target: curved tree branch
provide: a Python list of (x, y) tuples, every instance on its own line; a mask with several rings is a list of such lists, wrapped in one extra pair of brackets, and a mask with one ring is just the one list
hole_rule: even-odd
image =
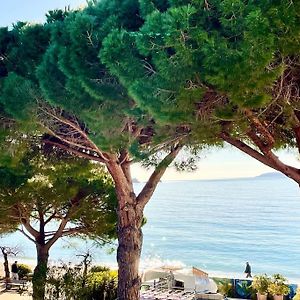
[(142, 190), (139, 194), (137, 198), (137, 203), (140, 209), (143, 209), (150, 199), (154, 192), (160, 180), (164, 174), (169, 165), (172, 163), (180, 151), (183, 147), (182, 143), (177, 145), (177, 146), (172, 147), (172, 148), (169, 154), (160, 162), (151, 175), (146, 184)]

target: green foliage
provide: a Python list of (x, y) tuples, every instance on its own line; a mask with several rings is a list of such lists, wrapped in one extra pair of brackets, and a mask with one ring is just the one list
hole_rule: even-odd
[(46, 49), (48, 45), (49, 41), (49, 32), (48, 27), (40, 24), (29, 24), (21, 22), (17, 22), (9, 34), (11, 37), (7, 42), (8, 44), (6, 45), (7, 49), (3, 62), (5, 63), (6, 67), (9, 72), (13, 72), (20, 76), (32, 81), (37, 82), (35, 75), (34, 75), (36, 66), (39, 64), (40, 60)]
[(266, 294), (268, 291), (269, 286), (271, 282), (271, 279), (265, 274), (263, 275), (258, 275), (254, 276), (251, 286), (254, 289), (259, 293), (262, 294)]
[(117, 295), (117, 271), (104, 271), (100, 272), (92, 272), (92, 273), (88, 275), (87, 282), (88, 291), (87, 294), (88, 299), (104, 299), (104, 298), (113, 300), (116, 299)]
[(48, 269), (47, 276), (46, 288), (45, 299), (49, 300), (60, 299), (83, 299), (82, 296), (84, 292), (82, 288), (82, 282), (83, 278), (79, 268), (73, 268), (68, 266), (64, 264), (62, 267), (53, 267)]
[(83, 270), (77, 267), (69, 267), (66, 265), (60, 268), (53, 268), (49, 269), (48, 273), (46, 293), (46, 299), (49, 300), (60, 299), (64, 300), (71, 299), (77, 300), (86, 299), (86, 300), (99, 299), (115, 300), (117, 295), (117, 272), (105, 269), (104, 267), (102, 271), (94, 272), (90, 271), (85, 279), (82, 274)]
[(18, 264), (18, 274), (20, 279), (24, 279), (23, 278), (28, 276), (31, 272), (32, 274), (32, 270), (28, 265), (24, 264)]
[(270, 283), (268, 288), (268, 292), (273, 295), (288, 295), (290, 291), (286, 278), (285, 278), (280, 274), (274, 274), (271, 279), (271, 283)]
[(111, 270), (107, 267), (105, 266), (101, 266), (95, 265), (97, 266), (92, 266), (90, 270), (90, 272), (105, 272)]
[[(296, 1), (275, 1), (213, 0), (209, 1), (179, 0), (144, 0), (107, 0), (103, 1), (90, 1), (86, 9), (75, 11), (53, 11), (48, 13), (47, 23), (40, 25), (19, 23), (11, 30), (4, 28), (0, 31), (1, 50), (0, 70), (2, 75), (0, 101), (6, 113), (22, 121), (38, 111), (39, 104), (45, 102), (74, 114), (88, 129), (89, 138), (104, 151), (119, 152), (123, 149), (130, 150), (135, 160), (142, 160), (152, 155), (154, 148), (172, 137), (177, 137), (180, 125), (188, 128), (184, 142), (189, 145), (205, 144), (220, 145), (219, 134), (224, 121), (234, 122), (232, 132), (244, 137), (245, 125), (244, 109), (251, 108), (261, 116), (267, 108), (272, 107), (270, 117), (276, 139), (275, 148), (285, 145), (295, 146), (291, 125), (292, 121), (290, 110), (299, 109), (299, 102), (286, 99), (291, 91), (283, 89), (285, 96), (275, 95), (274, 88), (280, 78), (286, 72), (296, 79), (299, 73), (299, 18), (300, 4)], [(128, 123), (139, 129), (154, 128), (150, 139), (146, 141), (137, 138), (128, 128)], [(274, 99), (280, 103), (272, 106)], [(295, 86), (293, 82), (286, 86)]]
[(57, 21), (63, 21), (66, 17), (68, 15), (69, 11), (66, 7), (65, 10), (58, 9), (56, 10), (50, 11), (46, 14), (47, 22), (48, 23), (53, 23)]
[[(95, 164), (84, 160), (65, 155), (63, 160), (58, 153), (46, 154), (39, 144), (29, 143), (24, 145), (16, 140), (14, 144), (15, 148), (11, 155), (17, 157), (16, 164), (11, 160), (5, 160), (0, 168), (0, 172), (5, 180), (1, 180), (0, 207), (1, 220), (0, 225), (1, 231), (9, 231), (17, 229), (21, 219), (26, 218), (28, 222), (34, 222), (41, 212), (45, 220), (51, 217), (50, 221), (57, 225), (57, 221), (61, 221), (59, 216), (65, 215), (71, 210), (68, 215), (68, 222), (74, 228), (80, 228), (79, 232), (75, 231), (71, 235), (80, 235), (102, 240), (106, 240), (115, 237), (116, 212), (115, 214), (116, 200), (114, 188), (110, 177), (99, 164)], [(27, 211), (25, 216), (22, 212), (21, 207)]]
[(34, 115), (35, 115), (33, 110), (35, 106), (35, 102), (38, 97), (36, 89), (31, 81), (27, 80), (20, 76), (15, 73), (10, 73), (6, 78), (3, 84), (2, 89), (2, 93), (0, 96), (0, 103), (5, 106), (5, 111), (11, 116), (17, 119), (21, 120), (25, 120)]
[(213, 278), (213, 279), (216, 283), (218, 288), (218, 292), (225, 296), (230, 297), (234, 297), (234, 292), (233, 285), (230, 279), (222, 278)]

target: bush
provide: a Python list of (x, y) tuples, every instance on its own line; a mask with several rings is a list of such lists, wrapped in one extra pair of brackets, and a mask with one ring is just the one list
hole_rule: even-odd
[(217, 285), (218, 289), (218, 292), (225, 296), (230, 297), (232, 298), (234, 295), (233, 283), (231, 279), (223, 278), (213, 278), (213, 279)]
[(265, 274), (263, 275), (258, 275), (254, 276), (253, 283), (252, 281), (251, 287), (259, 293), (261, 294), (265, 294), (268, 292), (268, 288), (271, 281), (269, 277)]
[(60, 268), (49, 268), (47, 276), (46, 295), (45, 299), (50, 300), (58, 299), (63, 300), (67, 300), (71, 299), (76, 300), (104, 300), (102, 299), (111, 300), (115, 300), (117, 296), (117, 271), (111, 271), (101, 267), (97, 268), (103, 270), (99, 272), (89, 272), (85, 278), (83, 275), (83, 268), (77, 267), (73, 268), (65, 265)]
[(56, 267), (48, 268), (47, 276), (46, 291), (46, 295), (45, 299), (49, 300), (60, 299), (60, 300), (75, 299), (73, 300), (86, 299), (84, 296), (85, 291), (84, 286), (84, 279), (82, 275), (82, 268), (76, 268), (70, 267), (66, 264), (61, 267)]
[(85, 299), (97, 299), (102, 300), (100, 299), (112, 300), (116, 299), (117, 295), (117, 271), (103, 271), (101, 272), (93, 272), (89, 273), (87, 280), (87, 298)]
[(272, 277), (271, 283), (270, 283), (268, 288), (268, 292), (273, 295), (288, 295), (290, 291), (289, 287), (286, 282), (287, 282), (286, 278), (279, 274), (274, 274)]
[(92, 268), (91, 266), (90, 272), (106, 272), (111, 270), (107, 267), (103, 266), (93, 266)]
[(28, 274), (32, 273), (32, 269), (29, 266), (25, 264), (19, 264), (18, 267), (18, 274), (20, 279), (22, 279), (27, 276), (28, 276)]

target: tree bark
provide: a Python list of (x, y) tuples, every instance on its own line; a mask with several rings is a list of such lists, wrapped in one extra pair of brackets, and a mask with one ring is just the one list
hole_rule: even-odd
[(122, 166), (117, 161), (116, 157), (112, 156), (110, 162), (107, 166), (114, 180), (118, 201), (118, 208), (117, 212), (118, 216), (118, 231), (117, 229), (118, 241), (117, 259), (118, 265), (118, 300), (139, 300), (140, 290), (139, 265), (142, 243), (142, 233), (141, 228), (143, 215), (141, 210), (138, 214), (136, 206), (136, 196), (133, 189), (133, 186), (129, 168), (122, 169)]
[(49, 254), (49, 248), (44, 245), (42, 245), (36, 244), (37, 252), (37, 264), (34, 270), (33, 281), (32, 279), (33, 287), (33, 300), (44, 300), (45, 296), (45, 290), (47, 274), (47, 269)]
[(119, 242), (117, 254), (117, 258), (119, 270), (118, 277), (118, 300), (136, 300), (140, 299), (140, 283), (141, 283), (138, 271), (139, 271), (139, 263), (141, 254), (143, 235), (142, 236), (141, 224), (142, 214), (138, 214), (133, 205), (128, 205), (124, 208), (118, 210), (118, 240)]
[(3, 265), (4, 265), (5, 278), (8, 279), (10, 278), (9, 264), (8, 261), (8, 254), (4, 251), (2, 251), (3, 257), (4, 257), (4, 261)]
[(107, 164), (108, 169), (114, 180), (118, 201), (118, 208), (117, 212), (118, 216), (118, 248), (117, 252), (118, 272), (118, 300), (140, 300), (140, 288), (141, 280), (139, 276), (139, 265), (143, 240), (143, 236), (141, 228), (143, 219), (143, 211), (145, 206), (150, 199), (153, 193), (165, 171), (170, 164), (176, 157), (183, 146), (177, 144), (155, 169), (145, 186), (137, 197), (134, 191), (130, 170), (130, 164), (125, 160), (120, 164), (117, 159), (116, 155), (110, 155), (110, 160)]

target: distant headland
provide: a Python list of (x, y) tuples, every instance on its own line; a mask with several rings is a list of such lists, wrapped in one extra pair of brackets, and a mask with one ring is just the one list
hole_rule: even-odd
[(254, 178), (269, 179), (281, 178), (285, 178), (287, 177), (283, 174), (279, 172), (267, 172), (269, 173), (264, 173), (260, 175), (253, 177)]

